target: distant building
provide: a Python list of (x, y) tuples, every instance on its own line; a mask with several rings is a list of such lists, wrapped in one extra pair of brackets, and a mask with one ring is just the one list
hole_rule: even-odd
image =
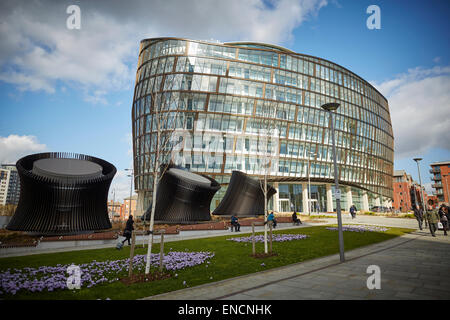
[[(5, 204), (10, 204), (17, 205), (19, 200), (20, 194), (20, 181), (16, 167), (14, 164), (1, 164), (1, 171), (8, 171), (7, 176), (8, 174), (6, 189), (6, 198), (4, 199), (4, 203), (2, 201), (2, 192), (0, 189), (0, 204)], [(2, 182), (3, 184), (3, 177)]]
[(407, 174), (405, 170), (394, 170), (393, 189), (393, 201), (392, 205), (394, 210), (398, 210), (402, 212), (406, 212), (412, 208), (411, 189), (413, 182), (412, 177), (408, 174)]
[[(121, 215), (121, 220), (125, 220), (128, 219), (129, 215), (132, 214), (133, 215), (133, 219), (140, 218), (135, 216), (136, 212), (137, 199), (137, 195), (133, 195), (131, 198), (131, 202), (130, 199), (130, 197), (124, 198), (123, 211)], [(131, 212), (130, 210), (131, 208)]]
[(432, 193), (437, 197), (439, 204), (444, 203), (450, 203), (450, 161), (445, 161), (443, 162), (437, 162), (429, 164), (431, 165), (430, 173), (434, 174), (431, 178), (434, 182), (431, 187), (436, 190)]
[(10, 171), (5, 169), (0, 169), (0, 205), (5, 205), (6, 203), (8, 188), (10, 176)]
[(111, 200), (109, 201), (108, 202), (108, 211), (109, 219), (112, 221), (119, 221), (122, 215), (122, 212), (123, 208), (122, 203), (118, 202), (114, 202)]
[(418, 205), (421, 209), (423, 206), (422, 195), (427, 202), (428, 196), (424, 187), (412, 179), (412, 176), (408, 174), (405, 170), (395, 170), (394, 173), (393, 187), (394, 193), (394, 200), (392, 204), (393, 209), (402, 212), (406, 212), (412, 210), (413, 206)]

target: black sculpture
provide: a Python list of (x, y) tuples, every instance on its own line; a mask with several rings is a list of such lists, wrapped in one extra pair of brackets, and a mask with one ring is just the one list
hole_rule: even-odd
[(108, 217), (107, 202), (108, 191), (112, 180), (117, 171), (114, 165), (104, 160), (86, 155), (70, 153), (40, 153), (26, 156), (18, 160), (16, 164), (21, 184), (19, 203), (15, 213), (7, 227), (8, 230), (25, 231), (45, 235), (62, 235), (82, 233), (97, 230), (108, 229), (112, 227)]
[[(263, 183), (250, 177), (244, 173), (239, 171), (233, 171), (228, 188), (223, 198), (218, 207), (214, 210), (213, 215), (228, 216), (234, 215), (240, 217), (264, 215), (264, 202)], [(271, 186), (267, 184), (267, 200), (269, 200), (277, 191)]]
[[(221, 188), (219, 183), (212, 178), (175, 167), (171, 167), (165, 172), (158, 185), (156, 197), (156, 204), (154, 222), (164, 224), (189, 224), (208, 221), (211, 221), (210, 208), (210, 203), (215, 193)], [(143, 217), (146, 221), (150, 221), (151, 205), (150, 205)]]

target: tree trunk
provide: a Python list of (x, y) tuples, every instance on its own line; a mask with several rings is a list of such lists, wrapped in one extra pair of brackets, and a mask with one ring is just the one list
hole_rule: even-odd
[(147, 259), (146, 263), (145, 274), (149, 274), (150, 270), (150, 262), (152, 247), (152, 240), (151, 242), (154, 225), (154, 219), (156, 204), (157, 180), (158, 182), (158, 172), (156, 171), (158, 168), (159, 162), (155, 156), (155, 163), (156, 161), (155, 170), (153, 176), (153, 186), (152, 203), (152, 207), (150, 221), (149, 232), (150, 230), (148, 241)]
[(272, 220), (270, 223), (270, 248), (269, 252), (272, 253), (272, 247), (273, 233), (272, 234), (273, 230), (272, 228), (273, 226)]
[(131, 278), (133, 271), (133, 261), (135, 245), (135, 231), (132, 231), (132, 242), (130, 252), (129, 270), (129, 277)]
[(264, 178), (264, 219), (265, 223), (264, 228), (264, 250), (266, 254), (268, 253), (267, 236), (267, 172)]
[(252, 253), (254, 257), (256, 255), (255, 240), (255, 229), (254, 222), (252, 222)]
[(161, 230), (160, 247), (160, 264), (159, 269), (162, 274), (163, 271), (163, 264), (164, 246), (164, 234), (165, 230)]

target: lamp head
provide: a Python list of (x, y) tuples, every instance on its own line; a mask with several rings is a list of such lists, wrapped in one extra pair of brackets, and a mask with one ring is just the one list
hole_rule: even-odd
[(339, 108), (340, 104), (338, 103), (328, 103), (324, 104), (320, 107), (328, 111), (334, 111)]
[(422, 160), (422, 158), (414, 158), (413, 160), (417, 162)]

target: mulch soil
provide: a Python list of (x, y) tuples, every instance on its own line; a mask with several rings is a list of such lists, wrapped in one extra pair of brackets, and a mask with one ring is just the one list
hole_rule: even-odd
[(167, 279), (171, 277), (171, 274), (157, 271), (158, 272), (153, 272), (148, 274), (147, 276), (144, 272), (144, 274), (134, 274), (130, 277), (126, 277), (119, 280), (127, 286), (135, 283), (146, 282), (148, 282), (160, 280)]
[(278, 254), (273, 252), (271, 253), (256, 253), (255, 255), (251, 254), (250, 256), (254, 258), (260, 259), (274, 256), (278, 256)]

